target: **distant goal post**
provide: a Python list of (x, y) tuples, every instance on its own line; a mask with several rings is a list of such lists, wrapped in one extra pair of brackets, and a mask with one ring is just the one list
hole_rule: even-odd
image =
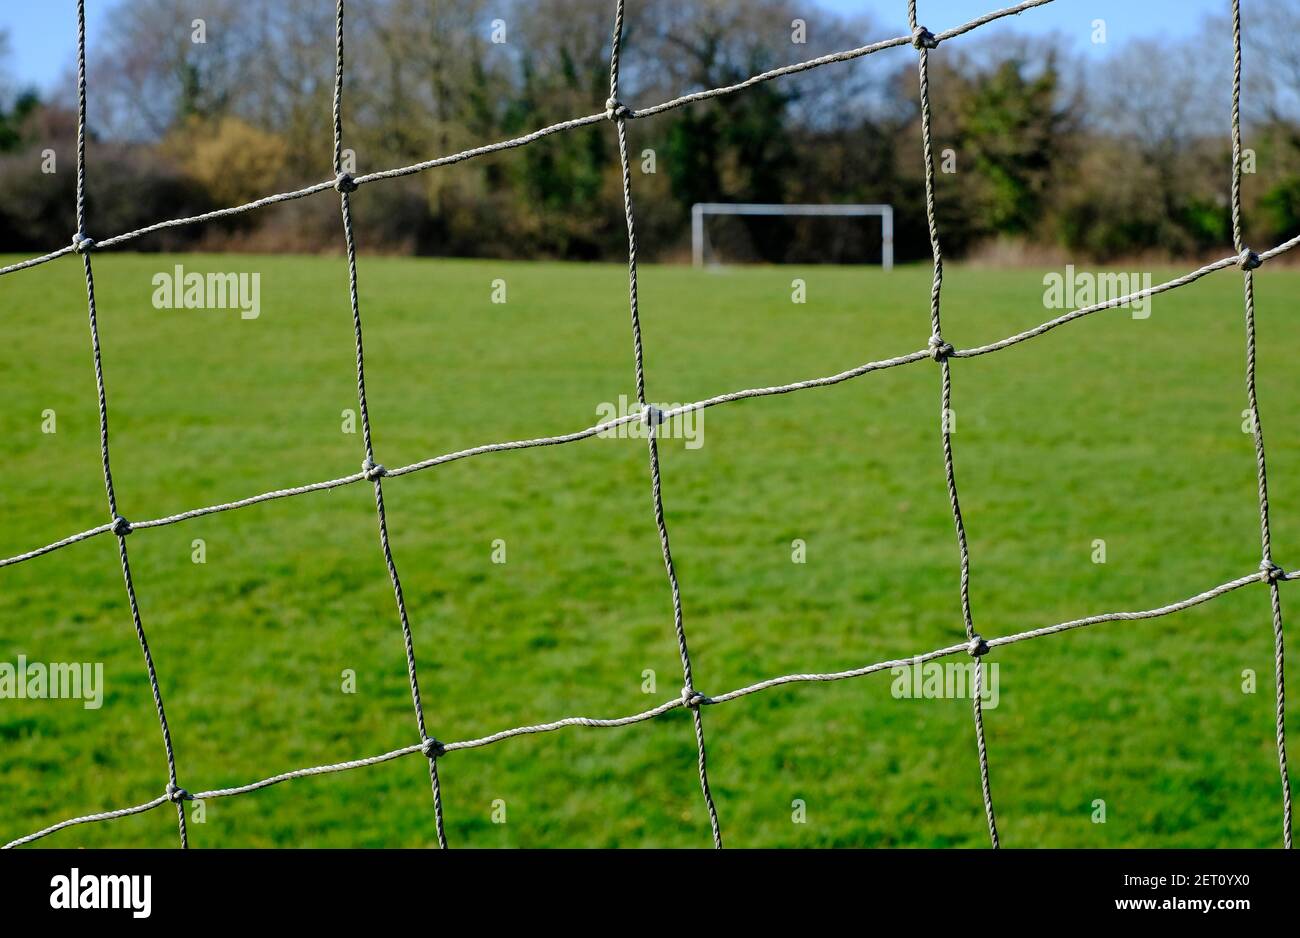
[(692, 207), (692, 254), (694, 267), (703, 267), (705, 260), (705, 217), (710, 215), (769, 216), (834, 216), (851, 217), (878, 216), (881, 220), (881, 262), (884, 270), (891, 270), (894, 263), (894, 227), (892, 206), (881, 204), (792, 204), (770, 203), (695, 203)]

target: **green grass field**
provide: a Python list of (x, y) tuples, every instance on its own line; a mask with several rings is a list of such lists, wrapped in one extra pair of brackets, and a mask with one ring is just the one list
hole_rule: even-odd
[[(1108, 310), (998, 354), (953, 363), (956, 469), (971, 542), (975, 625), (988, 638), (1089, 614), (1164, 605), (1257, 569), (1260, 554), (1252, 440), (1241, 428), (1245, 397), (1241, 275), (1229, 270), (1154, 300), (1150, 320)], [(943, 478), (937, 368), (927, 360), (826, 388), (709, 409), (699, 450), (663, 442), (664, 495), (698, 688), (712, 695), (780, 673), (845, 669), (961, 642), (957, 554)], [(677, 696), (681, 675), (641, 439), (591, 439), (566, 446), (484, 455), (385, 483), (394, 553), (407, 595), (430, 730), (447, 743), (570, 715), (621, 717)], [(131, 534), (132, 566), (174, 736), (181, 784), (192, 791), (235, 785), (299, 767), (366, 756), (417, 742), (399, 625), (377, 538), (372, 490), (364, 483)], [(1004, 846), (1278, 846), (1280, 797), (1273, 728), (1273, 643), (1266, 588), (1255, 586), (1157, 621), (1110, 623), (995, 650), (1001, 700), (985, 714), (993, 792)], [(361, 436), (341, 432), (341, 411), (357, 407), (346, 267), (341, 258), (104, 255), (95, 264), (118, 496), (123, 515), (136, 521), (357, 471)], [(359, 274), (376, 457), (390, 468), (476, 444), (577, 430), (595, 423), (597, 405), (634, 392), (625, 271), (622, 266), (362, 259)], [(781, 688), (704, 710), (711, 780), (728, 846), (986, 846), (969, 700), (895, 700), (888, 673), (856, 680)], [(0, 660), (104, 662), (104, 706), (89, 711), (77, 700), (0, 700), (0, 842), (76, 815), (146, 802), (163, 792), (166, 763), (111, 535), (0, 570)], [(640, 281), (649, 397), (665, 404), (822, 375), (924, 347), (930, 269), (766, 268), (713, 272), (649, 266)], [(709, 846), (688, 715), (683, 711), (622, 729), (570, 728), (449, 755), (440, 762), (448, 836), (453, 846)], [(81, 264), (70, 258), (0, 279), (0, 428), (6, 441), (0, 555), (10, 556), (107, 521)], [(421, 755), (206, 803), (206, 822), (189, 826), (192, 846), (431, 846), (435, 833), (425, 760)], [(1261, 409), (1268, 443), (1276, 560), (1300, 565), (1300, 378), (1291, 348), (1300, 273), (1269, 267), (1258, 274)], [(992, 341), (1046, 319), (1041, 272), (954, 268), (945, 279), (945, 337), (959, 347)], [(233, 311), (154, 310), (150, 277), (171, 267), (262, 272), (261, 317), (245, 322)], [(175, 846), (176, 816), (170, 807), (42, 839), (41, 846)], [(1292, 649), (1300, 602), (1283, 586)], [(808, 303), (790, 303), (791, 278), (807, 278)], [(507, 304), (490, 303), (493, 279), (507, 281)], [(791, 563), (792, 540), (807, 542), (807, 563)], [(506, 541), (508, 563), (491, 563), (493, 540)], [(41, 433), (43, 410), (57, 412), (57, 433)], [(205, 540), (207, 563), (192, 563), (192, 539)], [(356, 671), (357, 693), (341, 693), (343, 670)], [(1244, 670), (1258, 673), (1257, 693), (1242, 693)], [(1106, 540), (1107, 563), (1092, 562), (1094, 539)], [(1106, 801), (1106, 823), (1092, 823), (1094, 799)], [(806, 823), (791, 822), (794, 800), (806, 803)]]

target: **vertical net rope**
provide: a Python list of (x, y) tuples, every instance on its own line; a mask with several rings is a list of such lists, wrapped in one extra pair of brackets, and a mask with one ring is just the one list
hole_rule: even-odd
[(348, 267), (350, 306), (354, 325), (359, 413), (364, 447), (363, 474), (373, 481), (380, 545), (393, 590), (403, 635), (409, 681), (422, 750), (428, 758), (437, 840), (441, 848), (447, 848), (437, 761), (442, 752), (441, 744), (428, 733), (419, 687), (413, 638), (403, 591), (391, 548), (382, 489), (382, 479), (387, 470), (375, 461), (365, 383), (362, 323), (359, 308), (356, 251), (350, 203), (351, 194), (357, 187), (350, 174), (344, 172), (342, 103), (345, 65), (344, 50), (344, 0), (336, 0), (336, 62), (333, 107), (334, 144), (333, 166), (339, 193)]
[(671, 552), (663, 505), (657, 432), (662, 412), (647, 404), (637, 286), (636, 240), (626, 122), (631, 110), (619, 102), (619, 69), (624, 17), (624, 0), (617, 0), (610, 64), (610, 96), (606, 105), (606, 116), (616, 123), (628, 241), (629, 299), (634, 352), (636, 393), (642, 417), (648, 429), (647, 435), (654, 514), (672, 599), (675, 630), (683, 671), (684, 683), (681, 694), (684, 705), (691, 710), (697, 749), (699, 778), (710, 821), (714, 848), (722, 849), (722, 838), (716, 808), (708, 781), (706, 748), (700, 706), (705, 698), (694, 689), (691, 661), (684, 627), (680, 585)]
[(1242, 39), (1240, 0), (1232, 0), (1232, 23), (1234, 54), (1232, 98), (1232, 140), (1233, 162), (1231, 205), (1234, 246), (1239, 256), (1243, 273), (1246, 341), (1246, 383), (1256, 459), (1262, 554), (1261, 569), (1269, 583), (1275, 651), (1276, 739), (1283, 798), (1283, 839), (1286, 847), (1292, 847), (1292, 808), (1285, 743), (1285, 685), (1283, 620), (1279, 586), (1282, 570), (1272, 560), (1270, 521), (1264, 440), (1256, 384), (1256, 333), (1254, 287), (1254, 271), (1260, 264), (1259, 257), (1244, 244), (1241, 201), (1242, 151), (1241, 109)]
[(918, 23), (916, 0), (908, 0), (908, 19), (918, 57), (919, 92), (926, 200), (926, 213), (933, 260), (933, 277), (930, 297), (931, 331), (928, 346), (941, 371), (941, 396), (940, 423), (947, 489), (958, 543), (960, 564), (960, 605), (970, 654), (975, 658), (972, 698), (983, 802), (992, 845), (998, 848), (999, 842), (990, 786), (982, 707), (983, 656), (989, 648), (974, 630), (969, 593), (970, 575), (969, 549), (956, 483), (951, 435), (951, 358), (954, 348), (942, 339), (941, 304), (943, 261), (936, 216), (934, 159), (933, 155), (928, 64), (928, 54), (939, 44), (933, 34)]
[(161, 730), (168, 768), (167, 797), (176, 804), (181, 847), (189, 846), (183, 801), (189, 796), (178, 784), (175, 754), (157, 674), (142, 620), (131, 571), (126, 540), (133, 527), (119, 512), (110, 461), (109, 415), (102, 357), (91, 255), (94, 242), (87, 234), (86, 199), (86, 36), (84, 0), (78, 0), (77, 13), (78, 41), (77, 108), (78, 118), (77, 141), (76, 215), (77, 231), (73, 241), (83, 261), (98, 404), (101, 459), (112, 530), (117, 539), (118, 553), (134, 628), (145, 662), (152, 694)]

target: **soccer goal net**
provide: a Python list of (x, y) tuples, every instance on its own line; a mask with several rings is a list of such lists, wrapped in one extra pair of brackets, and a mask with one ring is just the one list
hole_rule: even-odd
[[(725, 259), (746, 260), (803, 259), (797, 255), (790, 256), (787, 247), (791, 241), (812, 241), (812, 251), (822, 260), (870, 263), (874, 255), (885, 270), (892, 269), (894, 262), (894, 219), (892, 206), (882, 204), (696, 203), (692, 208), (692, 258), (696, 268)], [(709, 217), (748, 220), (758, 217), (783, 220), (786, 224), (769, 228), (765, 240), (769, 243), (782, 242), (781, 256), (774, 256), (753, 242), (759, 237), (752, 228), (732, 226), (726, 239), (715, 234), (711, 239), (707, 221)], [(874, 232), (866, 232), (851, 219), (879, 220)], [(805, 225), (797, 229), (788, 222), (800, 219), (814, 219), (822, 222), (815, 226)], [(838, 220), (831, 228), (824, 222)]]
[[(0, 268), (2, 276), (69, 257), (84, 276), (99, 410), (99, 440), (107, 502), (104, 523), (1, 560), (0, 568), (27, 562), (91, 538), (111, 539), (123, 574), (132, 622), (152, 691), (167, 771), (139, 803), (71, 817), (7, 842), (8, 847), (25, 844), (72, 826), (135, 815), (170, 805), (177, 815), (181, 845), (187, 846), (186, 802), (240, 796), (297, 779), (354, 770), (399, 759), (426, 759), (437, 841), (446, 846), (439, 770), (446, 757), (464, 758), (463, 772), (474, 771), (467, 752), (524, 735), (554, 732), (570, 727), (625, 727), (681, 710), (690, 714), (698, 780), (714, 845), (721, 848), (724, 825), (709, 783), (703, 713), (776, 687), (863, 678), (898, 667), (968, 654), (974, 659), (973, 738), (988, 836), (993, 847), (1000, 846), (980, 692), (984, 657), (1012, 645), (1107, 623), (1161, 618), (1242, 589), (1256, 590), (1268, 596), (1274, 647), (1276, 770), (1280, 772), (1282, 843), (1291, 847), (1291, 796), (1286, 758), (1282, 586), (1300, 575), (1285, 572), (1272, 556), (1263, 430), (1256, 387), (1255, 270), (1300, 245), (1300, 236), (1256, 253), (1244, 243), (1242, 232), (1241, 17), (1239, 0), (1231, 0), (1231, 43), (1236, 56), (1230, 111), (1223, 109), (1233, 148), (1231, 168), (1232, 252), (1204, 266), (1134, 293), (1077, 309), (985, 345), (955, 347), (942, 337), (942, 236), (937, 220), (928, 62), (933, 50), (984, 25), (1054, 1), (1026, 0), (934, 34), (919, 23), (915, 0), (907, 2), (908, 33), (757, 74), (742, 81), (635, 109), (619, 100), (619, 65), (624, 23), (624, 0), (613, 3), (609, 97), (598, 110), (512, 138), (426, 161), (352, 177), (343, 164), (344, 1), (338, 0), (333, 108), (333, 175), (310, 186), (195, 216), (167, 220), (118, 235), (94, 232), (85, 197), (86, 149), (85, 0), (78, 0), (78, 139), (75, 231), (67, 247)], [(951, 429), (952, 370), (976, 367), (970, 360), (1006, 349), (1090, 316), (1233, 269), (1243, 278), (1245, 378), (1258, 486), (1261, 561), (1236, 577), (1179, 600), (1132, 611), (1108, 612), (984, 638), (977, 630), (969, 601), (970, 555), (958, 494)], [(914, 348), (831, 375), (725, 392), (663, 411), (647, 403), (637, 279), (636, 219), (627, 127), (630, 122), (713, 97), (740, 92), (756, 84), (889, 49), (910, 47), (915, 51), (921, 116), (919, 150), (925, 177), (925, 213), (933, 259), (933, 276), (925, 291), (929, 315), (918, 318)], [(688, 647), (681, 588), (669, 545), (656, 428), (676, 417), (714, 406), (831, 386), (888, 369), (913, 365), (934, 368), (940, 404), (934, 443), (944, 465), (959, 565), (953, 576), (962, 614), (948, 643), (903, 659), (872, 662), (841, 671), (793, 673), (768, 677), (738, 688), (701, 691)], [(487, 443), (387, 469), (373, 450), (363, 364), (362, 322), (351, 206), (358, 190), (393, 179), (530, 144), (547, 136), (605, 122), (617, 140), (628, 249), (630, 326), (638, 407), (628, 415), (562, 434)], [(435, 699), (426, 710), (417, 679), (417, 656), (384, 506), (383, 488), (404, 476), (486, 454), (576, 443), (631, 423), (645, 425), (651, 504), (665, 571), (665, 633), (671, 631), (681, 658), (683, 685), (680, 694), (639, 712), (610, 718), (564, 716), (548, 722), (513, 726), (474, 738), (455, 738), (456, 727), (439, 726)], [(364, 457), (359, 471), (156, 518), (129, 520), (120, 514), (110, 465), (109, 408), (101, 349), (93, 269), (95, 255), (165, 228), (209, 221), (331, 191), (339, 201), (348, 272)], [(395, 598), (394, 644), (403, 644), (415, 724), (408, 746), (343, 762), (293, 769), (225, 787), (200, 788), (177, 755), (193, 727), (180, 727), (177, 747), (163, 706), (168, 670), (156, 667), (146, 636), (147, 605), (140, 603), (128, 556), (128, 541), (152, 529), (284, 498), (297, 498), (353, 484), (373, 489), (380, 546)]]

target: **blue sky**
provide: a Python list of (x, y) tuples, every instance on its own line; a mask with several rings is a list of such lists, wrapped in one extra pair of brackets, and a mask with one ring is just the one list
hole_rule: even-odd
[[(1230, 10), (1230, 0), (1056, 0), (1044, 6), (1027, 11), (1011, 21), (1014, 28), (1027, 33), (1056, 31), (1073, 39), (1080, 50), (1094, 48), (1090, 42), (1091, 22), (1098, 18), (1106, 20), (1109, 42), (1115, 43), (1142, 36), (1183, 36), (1193, 34), (1206, 14), (1227, 14)], [(1018, 0), (918, 0), (918, 19), (935, 32), (963, 23), (992, 10), (1014, 5)], [(843, 14), (869, 13), (876, 22), (893, 27), (889, 32), (906, 33), (906, 0), (822, 0), (822, 5)], [(1243, 0), (1243, 16), (1248, 17), (1252, 6), (1261, 8), (1266, 0)]]
[[(8, 32), (10, 55), (8, 65), (16, 81), (23, 86), (35, 85), (46, 90), (58, 80), (75, 61), (77, 0), (3, 0), (0, 4), (0, 29)], [(88, 32), (101, 23), (108, 7), (112, 4), (107, 0), (87, 0), (87, 20)]]
[[(1106, 19), (1110, 47), (1131, 38), (1158, 36), (1180, 37), (1193, 33), (1206, 14), (1227, 14), (1229, 0), (1057, 0), (1016, 17), (1011, 27), (1027, 33), (1055, 31), (1072, 40), (1081, 51), (1096, 54), (1107, 47), (1094, 47), (1089, 39), (1093, 19)], [(10, 32), (11, 68), (20, 83), (47, 89), (62, 76), (74, 61), (76, 0), (3, 0), (0, 4), (0, 28)], [(968, 20), (990, 10), (1009, 5), (1015, 0), (919, 0), (920, 20), (936, 32)], [(891, 35), (906, 32), (906, 0), (821, 0), (821, 5), (844, 14), (867, 13)], [(93, 33), (116, 0), (87, 0), (88, 29)], [(1253, 7), (1263, 10), (1263, 0), (1245, 0), (1243, 14), (1249, 19)]]

